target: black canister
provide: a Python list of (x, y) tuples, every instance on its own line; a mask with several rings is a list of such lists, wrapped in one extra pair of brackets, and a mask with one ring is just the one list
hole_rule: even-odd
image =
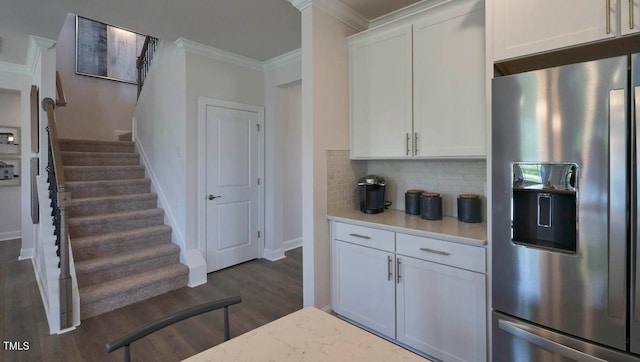
[(481, 200), (478, 194), (460, 194), (457, 200), (458, 214), (458, 220), (463, 222), (472, 223), (478, 223), (482, 221), (481, 214)]
[(421, 190), (407, 190), (405, 194), (405, 213), (412, 215), (420, 215), (420, 197), (423, 191)]
[(421, 213), (420, 211), (421, 218), (429, 220), (442, 220), (442, 198), (439, 193), (423, 192), (421, 195)]

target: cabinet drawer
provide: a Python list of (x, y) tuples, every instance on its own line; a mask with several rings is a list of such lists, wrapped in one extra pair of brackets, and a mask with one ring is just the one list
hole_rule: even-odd
[(395, 248), (394, 246), (395, 236), (394, 232), (372, 228), (337, 222), (334, 222), (334, 238), (338, 240), (349, 242), (382, 250), (392, 252), (394, 252)]
[(486, 274), (486, 256), (484, 248), (461, 244), (429, 238), (396, 233), (397, 245), (396, 253), (412, 257), (465, 269)]

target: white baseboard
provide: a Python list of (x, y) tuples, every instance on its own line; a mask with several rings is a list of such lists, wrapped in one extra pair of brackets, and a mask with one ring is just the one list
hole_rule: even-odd
[(20, 254), (18, 260), (22, 260), (33, 259), (34, 251), (34, 249), (33, 248), (23, 249), (21, 247)]
[(20, 229), (16, 231), (4, 232), (0, 232), (0, 241), (6, 241), (11, 240), (18, 239), (22, 237), (22, 233)]
[(331, 313), (332, 310), (330, 305), (327, 305), (325, 306), (321, 308), (320, 308), (323, 312), (330, 313)]
[(200, 251), (196, 249), (187, 250), (184, 237), (180, 231), (175, 217), (168, 203), (164, 192), (159, 182), (139, 139), (135, 138), (135, 146), (139, 153), (141, 161), (145, 168), (146, 172), (150, 179), (152, 189), (158, 196), (158, 207), (165, 211), (165, 223), (172, 227), (172, 242), (180, 247), (181, 250), (180, 261), (189, 267), (189, 277), (188, 286), (193, 287), (203, 284), (207, 282), (207, 272), (206, 262)]
[(297, 238), (286, 241), (283, 243), (284, 249), (284, 251), (288, 251), (302, 246), (302, 238), (300, 237), (301, 238)]
[(284, 253), (285, 251), (283, 248), (274, 250), (265, 248), (263, 254), (263, 258), (273, 262), (279, 260), (286, 258)]

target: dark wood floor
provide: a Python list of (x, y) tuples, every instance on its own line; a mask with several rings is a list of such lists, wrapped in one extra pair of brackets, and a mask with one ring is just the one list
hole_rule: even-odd
[[(104, 350), (105, 344), (134, 328), (195, 304), (235, 295), (241, 295), (243, 300), (241, 304), (230, 307), (231, 337), (237, 336), (302, 308), (302, 258), (301, 247), (286, 253), (287, 258), (276, 262), (256, 260), (209, 274), (207, 284), (194, 288), (183, 288), (127, 307), (85, 320), (75, 331), (59, 335), (50, 335), (41, 299), (30, 260), (18, 261), (20, 240), (0, 242), (0, 340), (15, 342), (29, 342), (29, 351), (6, 351), (3, 344), (0, 348), (0, 361), (122, 361), (122, 351), (107, 354)], [(222, 342), (222, 311), (214, 311), (175, 324), (140, 340), (131, 346), (132, 361), (177, 361), (193, 355)]]

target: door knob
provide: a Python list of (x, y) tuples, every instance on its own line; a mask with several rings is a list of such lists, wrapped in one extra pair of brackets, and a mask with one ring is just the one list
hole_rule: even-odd
[(209, 196), (208, 194), (208, 199), (211, 200), (213, 200), (217, 198), (221, 198), (221, 196), (215, 196), (210, 194)]

